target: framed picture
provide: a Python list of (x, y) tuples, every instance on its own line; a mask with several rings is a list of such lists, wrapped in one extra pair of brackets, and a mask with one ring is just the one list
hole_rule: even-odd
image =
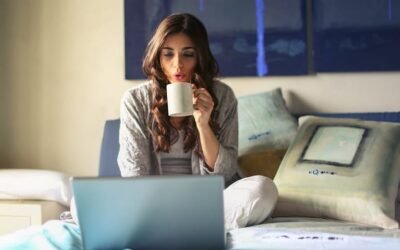
[(340, 72), (363, 71), (387, 71), (400, 70), (400, 0), (313, 0), (313, 25), (314, 47), (314, 56), (315, 68), (317, 72)]
[(172, 13), (181, 12), (188, 12), (199, 18), (207, 28), (211, 49), (219, 64), (221, 76), (258, 76), (281, 75), (299, 75), (308, 73), (307, 58), (307, 45), (306, 0), (215, 0), (211, 1), (199, 0), (125, 0), (125, 73), (126, 79), (137, 79), (144, 78), (141, 67), (145, 49), (148, 42), (157, 26), (163, 18)]

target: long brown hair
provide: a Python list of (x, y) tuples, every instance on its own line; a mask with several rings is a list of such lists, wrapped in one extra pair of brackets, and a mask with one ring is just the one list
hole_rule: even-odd
[[(210, 50), (207, 32), (204, 26), (199, 19), (190, 14), (184, 13), (177, 13), (166, 17), (158, 26), (146, 49), (142, 67), (145, 74), (151, 81), (151, 120), (149, 129), (153, 137), (157, 152), (169, 152), (170, 146), (177, 140), (178, 136), (177, 130), (172, 126), (168, 115), (166, 90), (166, 86), (169, 82), (161, 67), (160, 56), (162, 46), (169, 35), (180, 33), (187, 35), (192, 41), (196, 50), (197, 60), (192, 81), (198, 88), (205, 88), (211, 95), (214, 102), (214, 106), (209, 123), (215, 134), (218, 135), (219, 126), (216, 121), (218, 101), (215, 96), (213, 89), (213, 85), (215, 78), (219, 72), (219, 68), (217, 63)], [(184, 151), (187, 152), (195, 148), (196, 144), (199, 145), (199, 139), (193, 115), (184, 119), (182, 128), (184, 131)], [(201, 155), (201, 147), (198, 147), (196, 151)]]

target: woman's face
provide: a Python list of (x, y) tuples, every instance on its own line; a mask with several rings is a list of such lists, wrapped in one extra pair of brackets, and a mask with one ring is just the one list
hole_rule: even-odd
[(193, 42), (191, 40), (188, 36), (182, 33), (176, 33), (178, 34), (173, 34), (167, 37), (162, 47), (160, 57), (160, 61), (163, 72), (166, 76), (170, 82), (191, 82), (194, 71), (197, 61), (197, 57)]

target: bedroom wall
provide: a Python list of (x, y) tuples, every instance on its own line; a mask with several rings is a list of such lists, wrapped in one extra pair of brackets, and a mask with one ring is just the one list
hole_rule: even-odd
[[(0, 0), (0, 168), (33, 168), (58, 170), (73, 175), (96, 175), (97, 171), (100, 144), (104, 120), (118, 117), (120, 97), (125, 90), (142, 81), (124, 81), (123, 0), (73, 0), (65, 1), (43, 0)], [(325, 112), (368, 111), (399, 111), (400, 72), (376, 73), (321, 74), (310, 76), (258, 78), (225, 78), (225, 82), (231, 85), (237, 95), (243, 95), (268, 90), (278, 86), (282, 87), (290, 110), (294, 112), (318, 111)]]

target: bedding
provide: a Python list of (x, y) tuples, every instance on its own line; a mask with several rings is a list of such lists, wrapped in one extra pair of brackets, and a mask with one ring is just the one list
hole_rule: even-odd
[(36, 169), (0, 169), (0, 199), (13, 200), (30, 199), (55, 201), (67, 207), (70, 205), (71, 193), (69, 183), (70, 176), (57, 171)]
[(0, 236), (0, 249), (5, 250), (21, 250), (25, 249), (34, 250), (78, 250), (83, 249), (82, 244), (79, 227), (76, 224), (60, 220), (51, 220), (40, 226), (33, 226), (26, 229), (20, 230), (8, 235)]
[(383, 229), (378, 227), (340, 221), (316, 218), (296, 217), (281, 217), (279, 218), (270, 218), (260, 225), (233, 230), (228, 233), (227, 243), (229, 249), (262, 249), (266, 250), (301, 249), (307, 250), (332, 249), (340, 250), (349, 249), (378, 250), (376, 249), (395, 250), (400, 249), (400, 229)]
[[(298, 218), (294, 217), (288, 218), (280, 217), (282, 218), (270, 218), (263, 223), (258, 225), (232, 230), (227, 233), (227, 249), (235, 250), (244, 249), (284, 250), (293, 249), (315, 250), (326, 249), (347, 250), (352, 249), (375, 250), (379, 249), (392, 250), (398, 250), (400, 246), (400, 230), (396, 229), (382, 229), (378, 227), (368, 226), (361, 224), (314, 218)], [(0, 237), (0, 249), (9, 250), (25, 249), (36, 250), (57, 250), (61, 249), (70, 250), (78, 250), (82, 249), (82, 245), (79, 228), (75, 224), (63, 221), (55, 220), (46, 223), (42, 226), (37, 226), (22, 230), (6, 236)]]
[[(239, 167), (238, 175), (242, 178), (259, 174), (271, 178), (273, 178), (286, 151), (290, 143), (295, 137), (297, 129), (297, 123), (296, 119), (288, 110), (283, 97), (281, 88), (277, 88), (269, 91), (238, 97), (239, 137), (239, 157), (238, 161)], [(261, 173), (257, 170), (262, 170)]]
[[(369, 226), (358, 223), (353, 223), (330, 219), (286, 217), (273, 217), (258, 225), (232, 230), (227, 233), (227, 243), (228, 249), (236, 250), (241, 249), (274, 249), (278, 250), (289, 249), (366, 249), (375, 249), (396, 250), (400, 249), (400, 229), (384, 229), (374, 226)], [(0, 249), (6, 249), (10, 250), (19, 249), (82, 249), (79, 229), (75, 224), (60, 220), (46, 222), (43, 226), (36, 226), (7, 235), (0, 238)], [(120, 176), (116, 160), (118, 149), (118, 136), (119, 120), (110, 120), (106, 122), (103, 140), (101, 145), (100, 168), (99, 172), (101, 176)], [(321, 116), (326, 115), (362, 118), (368, 120), (376, 120), (400, 122), (400, 112), (393, 112), (387, 113), (332, 114), (320, 114)], [(261, 159), (259, 163), (260, 168), (264, 166)], [(262, 170), (254, 169), (255, 173)]]
[(287, 150), (286, 148), (284, 149), (275, 149), (265, 150), (261, 152), (248, 153), (248, 154), (242, 156), (238, 158), (238, 163), (240, 167), (239, 175), (243, 178), (256, 175), (260, 175), (268, 177), (272, 179), (274, 178), (282, 160)]
[(302, 119), (301, 125), (294, 141), (288, 150), (280, 166), (274, 181), (278, 187), (279, 195), (278, 203), (274, 212), (274, 216), (305, 216), (323, 218), (331, 218), (368, 224), (388, 228), (398, 228), (398, 222), (394, 219), (395, 213), (395, 204), (400, 176), (400, 125), (395, 123), (364, 121), (354, 119), (324, 118), (308, 116)]
[(239, 133), (239, 157), (249, 153), (260, 152), (272, 149), (286, 149), (294, 138), (297, 130), (297, 122), (295, 118), (288, 110), (283, 99), (281, 88), (277, 88), (270, 91), (244, 96), (237, 97), (238, 103)]

